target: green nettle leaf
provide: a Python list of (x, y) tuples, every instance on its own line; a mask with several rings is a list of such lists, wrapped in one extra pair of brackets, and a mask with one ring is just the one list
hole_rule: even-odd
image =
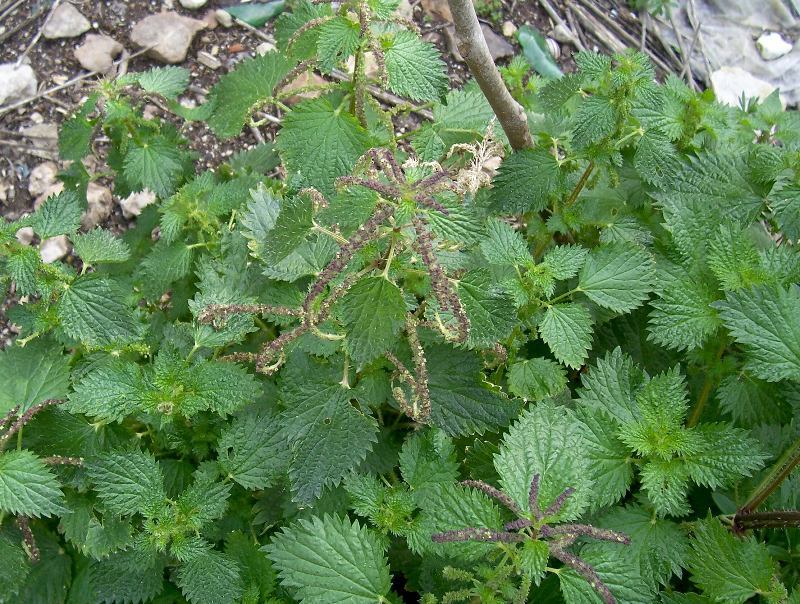
[(152, 68), (145, 72), (138, 74), (137, 81), (140, 87), (145, 91), (158, 94), (168, 99), (173, 99), (184, 92), (189, 83), (190, 73), (188, 69), (176, 66), (165, 66)]
[(581, 424), (569, 409), (544, 401), (523, 412), (504, 437), (499, 452), (495, 458), (495, 464), (503, 490), (524, 510), (528, 509), (529, 490), (533, 476), (538, 473), (540, 477), (539, 504), (543, 511), (567, 488), (576, 489), (555, 517), (560, 521), (572, 520), (579, 517), (590, 505), (592, 494), (592, 483)]
[(69, 357), (63, 354), (61, 347), (46, 339), (37, 339), (24, 347), (12, 346), (0, 353), (0, 382), (3, 386), (0, 390), (0, 415), (4, 415), (15, 406), (20, 405), (20, 412), (24, 412), (34, 405), (48, 399), (57, 399), (65, 397), (69, 388)]
[(121, 301), (123, 294), (120, 287), (112, 281), (98, 275), (88, 275), (76, 279), (64, 292), (57, 306), (57, 313), (61, 321), (62, 328), (67, 335), (92, 347), (122, 345), (134, 342), (140, 337), (141, 327), (130, 308)]
[(373, 532), (355, 522), (351, 523), (347, 518), (326, 515), (321, 518), (314, 516), (309, 520), (303, 520), (284, 528), (274, 536), (271, 543), (264, 548), (277, 569), (282, 585), (293, 589), (302, 602), (347, 602), (353, 604), (370, 604), (383, 601), (390, 590), (390, 572), (384, 553), (385, 546)]
[(109, 604), (119, 602), (137, 604), (150, 601), (162, 591), (164, 586), (163, 576), (164, 572), (164, 564), (154, 551), (138, 545), (99, 561), (92, 561), (88, 573), (88, 586), (95, 601)]
[(360, 40), (359, 26), (358, 22), (340, 16), (334, 18), (320, 26), (317, 44), (318, 62), (322, 71), (328, 73), (338, 64), (345, 60), (355, 52), (358, 47)]
[(409, 486), (416, 501), (421, 505), (432, 496), (438, 485), (454, 483), (457, 479), (459, 469), (452, 440), (442, 431), (435, 428), (430, 430), (413, 434), (405, 441), (399, 455), (400, 467), (404, 482)]
[(81, 106), (75, 115), (63, 122), (58, 137), (59, 156), (64, 160), (79, 161), (91, 151), (91, 141), (95, 126), (95, 122), (87, 118), (95, 109), (100, 95), (92, 94)]
[(129, 245), (108, 231), (98, 228), (87, 233), (78, 235), (73, 238), (73, 244), (75, 252), (85, 264), (112, 263), (125, 262), (130, 256)]
[(693, 580), (702, 590), (704, 594), (718, 602), (744, 603), (757, 594), (768, 596), (769, 594), (780, 595), (773, 583), (775, 564), (771, 557), (765, 544), (759, 542), (752, 536), (742, 538), (735, 536), (716, 519), (697, 520), (694, 529), (694, 537), (691, 542), (692, 549), (688, 561), (688, 566)]
[(280, 53), (271, 52), (240, 62), (233, 71), (221, 77), (219, 81), (212, 89), (209, 102), (213, 104), (213, 110), (208, 122), (212, 130), (220, 137), (229, 138), (237, 135), (254, 112), (264, 103), (273, 97), (273, 88), (288, 71), (290, 67), (288, 60)]
[(754, 376), (772, 382), (784, 379), (800, 380), (800, 315), (797, 311), (800, 306), (800, 289), (795, 285), (788, 289), (772, 286), (760, 286), (734, 292), (726, 292), (726, 300), (715, 303), (723, 322), (737, 342), (743, 345), (747, 355), (747, 366)]
[(634, 363), (632, 359), (618, 347), (601, 358), (597, 358), (596, 365), (581, 377), (583, 388), (578, 391), (580, 403), (595, 411), (600, 411), (622, 424), (636, 421), (640, 415), (635, 397), (635, 393), (645, 381), (645, 375)]
[(500, 285), (494, 283), (490, 272), (486, 269), (476, 269), (465, 274), (459, 282), (458, 287), (458, 293), (470, 323), (470, 330), (467, 342), (468, 346), (474, 348), (485, 348), (508, 336), (516, 325), (517, 319), (513, 297)]
[(48, 516), (69, 511), (63, 505), (63, 495), (55, 476), (39, 457), (25, 449), (0, 453), (0, 512), (33, 517)]
[(718, 330), (721, 324), (718, 313), (711, 307), (716, 298), (712, 288), (691, 278), (686, 277), (673, 284), (660, 294), (660, 298), (650, 304), (653, 309), (650, 315), (648, 339), (666, 347), (681, 350), (692, 350), (699, 347)]
[(396, 93), (416, 101), (432, 101), (440, 99), (447, 93), (448, 81), (444, 63), (433, 45), (424, 41), (413, 32), (406, 30), (402, 30), (397, 32), (392, 40), (384, 45), (385, 64), (389, 82), (389, 88)]
[(282, 127), (277, 137), (276, 146), (288, 170), (297, 174), (304, 184), (315, 187), (327, 195), (333, 195), (335, 179), (351, 172), (356, 162), (370, 147), (370, 137), (353, 115), (346, 112), (342, 106), (334, 106), (334, 98), (329, 96), (300, 102), (284, 119)]
[(503, 265), (509, 264), (520, 265), (533, 261), (527, 245), (523, 236), (507, 223), (501, 220), (492, 218), (486, 224), (487, 238), (481, 242), (480, 248), (485, 258), (492, 264)]
[(548, 267), (554, 279), (559, 280), (569, 279), (576, 276), (585, 263), (589, 250), (577, 245), (565, 245), (563, 246), (556, 246), (547, 251), (542, 261), (542, 263)]
[(557, 160), (548, 150), (542, 148), (520, 150), (505, 158), (494, 179), (490, 195), (493, 206), (505, 212), (513, 213), (524, 212), (537, 212), (547, 207), (550, 196), (564, 187), (564, 178)]
[(394, 283), (383, 277), (368, 277), (360, 280), (349, 290), (340, 303), (342, 317), (347, 329), (346, 347), (348, 352), (356, 361), (367, 362), (374, 359), (393, 345), (404, 323), (406, 310), (402, 292)]
[(796, 241), (800, 240), (800, 186), (782, 181), (778, 181), (770, 192), (767, 201), (775, 216), (781, 231), (791, 240)]
[(224, 553), (205, 547), (182, 563), (178, 572), (178, 583), (184, 596), (193, 604), (233, 604), (240, 601), (244, 588), (238, 564)]
[(507, 425), (519, 409), (519, 401), (507, 399), (497, 388), (487, 382), (481, 372), (481, 361), (474, 353), (454, 349), (445, 345), (434, 345), (425, 348), (429, 377), (429, 386), (432, 404), (432, 422), (450, 435), (480, 434), (487, 430), (495, 431)]
[(613, 504), (620, 500), (628, 490), (633, 480), (633, 461), (629, 449), (617, 436), (618, 425), (613, 420), (602, 415), (588, 411), (586, 407), (581, 407), (578, 413), (584, 427), (582, 433), (586, 449), (585, 453), (594, 483), (592, 508), (597, 509)]
[(120, 360), (114, 360), (108, 364), (87, 373), (76, 385), (69, 397), (68, 409), (74, 413), (81, 413), (108, 421), (120, 421), (125, 417), (133, 413), (145, 399), (147, 387), (143, 379), (142, 372), (138, 365)]
[(594, 95), (583, 100), (575, 116), (574, 141), (579, 147), (586, 147), (612, 134), (616, 128), (617, 116), (615, 109), (610, 99), (600, 96)]
[(325, 486), (338, 484), (344, 476), (364, 459), (376, 440), (377, 425), (374, 419), (362, 413), (350, 404), (351, 391), (336, 378), (342, 374), (331, 366), (304, 361), (309, 364), (298, 363), (297, 368), (287, 366), (283, 394), (288, 409), (284, 417), (285, 432), (290, 442), (292, 455), (289, 467), (289, 474), (295, 501), (307, 503), (317, 499)]
[(508, 379), (509, 389), (512, 393), (527, 400), (539, 401), (545, 398), (555, 396), (562, 392), (567, 387), (567, 379), (565, 371), (561, 365), (549, 359), (541, 358), (528, 359), (515, 363), (510, 366)]
[(181, 161), (181, 154), (174, 143), (164, 138), (156, 136), (148, 139), (142, 143), (131, 142), (129, 149), (124, 161), (124, 175), (129, 184), (136, 190), (148, 189), (162, 197), (167, 197), (175, 192), (183, 173), (183, 165)]
[(5, 535), (0, 535), (0, 596), (3, 600), (12, 601), (14, 597), (25, 583), (26, 579), (32, 567), (28, 564), (28, 558), (20, 544), (13, 542), (10, 538)]
[(593, 301), (599, 305), (619, 313), (628, 312), (641, 305), (647, 298), (653, 287), (655, 267), (652, 257), (643, 249), (633, 244), (607, 244), (594, 249), (589, 255), (579, 275), (578, 289), (583, 292)]
[(224, 472), (231, 478), (244, 487), (250, 489), (263, 489), (269, 487), (283, 474), (287, 471), (289, 462), (289, 451), (286, 437), (283, 433), (283, 427), (278, 417), (269, 413), (251, 412), (235, 418), (231, 425), (222, 432), (218, 443), (219, 461)]
[(588, 351), (591, 347), (592, 331), (592, 319), (590, 313), (583, 305), (574, 303), (558, 304), (548, 307), (539, 326), (540, 335), (558, 360), (573, 368), (580, 368), (588, 355)]
[(107, 509), (113, 513), (124, 516), (140, 513), (146, 516), (153, 516), (165, 503), (166, 497), (163, 474), (156, 460), (151, 454), (140, 451), (104, 453), (86, 463), (89, 476), (95, 485), (95, 490)]
[(75, 232), (80, 226), (80, 220), (84, 209), (77, 194), (72, 191), (64, 191), (57, 195), (48, 197), (43, 204), (29, 219), (29, 226), (43, 239)]

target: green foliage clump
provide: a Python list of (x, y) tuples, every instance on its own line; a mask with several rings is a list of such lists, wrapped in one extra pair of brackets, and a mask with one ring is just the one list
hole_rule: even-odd
[[(245, 61), (216, 84), (206, 104), (190, 111), (176, 101), (189, 82), (189, 72), (172, 66), (103, 82), (61, 130), (64, 190), (27, 217), (0, 225), (0, 282), (21, 300), (8, 311), (21, 335), (0, 357), (0, 587), (1, 601), (107, 603), (450, 602), (798, 602), (798, 582), (800, 350), (800, 121), (775, 96), (732, 109), (670, 77), (661, 85), (640, 53), (578, 55), (578, 72), (547, 82), (531, 76), (518, 60), (503, 72), (527, 114), (534, 146), (514, 152), (475, 83), (450, 91), (442, 60), (388, 0), (347, 1), (334, 10), (326, 3), (299, 2), (276, 23), (280, 51)], [(158, 198), (123, 235), (79, 229), (91, 175), (82, 164), (101, 133), (110, 141), (106, 161), (118, 195), (149, 189)], [(214, 170), (195, 172), (196, 156), (181, 132), (182, 120), (204, 120), (220, 137), (232, 137), (274, 107), (283, 111), (275, 142), (240, 151)], [(323, 86), (290, 107), (287, 85), (309, 69), (329, 73), (354, 56), (354, 78)], [(433, 119), (401, 134), (394, 119), (417, 108), (408, 103), (386, 110), (370, 95), (373, 84), (431, 106)], [(14, 237), (25, 226), (41, 238), (66, 235), (74, 248), (72, 261), (48, 263)], [(176, 120), (146, 119), (140, 106), (152, 96), (175, 113)], [(363, 65), (369, 52), (379, 68), (371, 81)]]

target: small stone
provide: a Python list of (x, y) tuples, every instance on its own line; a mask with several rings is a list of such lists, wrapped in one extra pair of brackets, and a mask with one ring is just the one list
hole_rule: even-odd
[(46, 39), (70, 38), (79, 36), (90, 29), (91, 24), (87, 18), (71, 4), (67, 3), (62, 3), (53, 11), (43, 30), (43, 34)]
[(21, 133), (32, 141), (36, 147), (40, 147), (49, 150), (57, 150), (58, 130), (57, 123), (40, 123), (19, 129)]
[(215, 12), (215, 16), (218, 24), (225, 28), (230, 28), (233, 24), (233, 17), (226, 11), (222, 9), (217, 9)]
[(203, 20), (206, 24), (208, 29), (212, 30), (216, 28), (219, 24), (216, 15), (216, 9), (209, 9), (203, 17)]
[(44, 122), (44, 118), (41, 113), (37, 112), (39, 111), (34, 111), (29, 116), (31, 121), (35, 124), (41, 124)]
[(84, 43), (74, 51), (75, 57), (84, 69), (101, 73), (108, 73), (112, 68), (114, 59), (124, 50), (123, 46), (118, 42), (109, 36), (98, 34), (88, 34), (85, 39)]
[(81, 224), (84, 229), (91, 229), (109, 217), (112, 211), (113, 199), (112, 193), (110, 189), (95, 182), (91, 182), (88, 186), (86, 195), (88, 207), (81, 218)]
[(28, 190), (31, 196), (36, 197), (40, 196), (54, 185), (57, 180), (58, 167), (55, 163), (49, 161), (38, 165), (32, 169), (29, 178)]
[(204, 6), (207, 2), (207, 0), (180, 0), (181, 7), (191, 10), (195, 10), (200, 8)]
[(210, 69), (214, 70), (218, 69), (222, 66), (222, 62), (218, 58), (214, 56), (210, 53), (205, 51), (200, 51), (197, 55), (198, 62)]
[(710, 78), (712, 86), (718, 101), (733, 107), (739, 107), (739, 101), (743, 94), (748, 98), (756, 97), (763, 100), (776, 90), (775, 86), (754, 76), (740, 67), (723, 66), (712, 73)]
[(14, 63), (0, 64), (0, 105), (9, 104), (34, 96), (37, 90), (37, 80), (36, 75), (32, 68), (28, 65), (22, 64), (18, 66)]
[(553, 29), (552, 33), (552, 37), (559, 42), (564, 43), (573, 43), (575, 40), (575, 36), (571, 30), (567, 26), (563, 24), (557, 24)]
[(124, 199), (120, 200), (119, 203), (125, 218), (132, 218), (141, 214), (142, 210), (156, 201), (156, 194), (146, 189), (139, 192), (133, 193)]
[(503, 36), (511, 38), (517, 31), (517, 27), (513, 22), (509, 21), (505, 21), (502, 25), (502, 32)]
[(425, 13), (437, 20), (453, 23), (453, 16), (447, 0), (420, 0)]
[[(289, 92), (310, 86), (322, 85), (327, 83), (325, 79), (313, 72), (305, 72), (289, 83), (280, 90), (283, 92)], [(314, 89), (296, 94), (286, 98), (284, 102), (289, 105), (295, 104), (305, 99), (309, 99), (319, 97), (322, 92), (319, 90)]]
[(258, 55), (264, 55), (268, 53), (276, 50), (276, 46), (269, 42), (263, 42), (257, 46), (255, 50)]
[(134, 25), (131, 34), (131, 40), (137, 45), (143, 48), (152, 47), (147, 53), (155, 59), (165, 63), (179, 63), (185, 60), (190, 45), (196, 33), (208, 27), (205, 22), (179, 15), (173, 12), (166, 12), (148, 16)]
[(503, 58), (509, 57), (514, 55), (514, 47), (506, 41), (503, 37), (494, 32), (490, 26), (484, 23), (481, 23), (481, 28), (492, 58), (496, 61)]
[(17, 231), (15, 236), (19, 243), (23, 245), (29, 245), (33, 242), (35, 235), (34, 231), (32, 227), (23, 227)]
[(40, 254), (42, 261), (47, 264), (54, 262), (66, 256), (69, 250), (69, 241), (65, 235), (62, 235), (50, 238), (43, 241), (40, 245)]
[(785, 40), (779, 33), (773, 32), (763, 34), (757, 39), (756, 44), (761, 55), (766, 60), (775, 60), (787, 54), (793, 49), (793, 45)]

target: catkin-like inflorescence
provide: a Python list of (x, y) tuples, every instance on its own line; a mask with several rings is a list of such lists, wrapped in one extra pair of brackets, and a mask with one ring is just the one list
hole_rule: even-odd
[(312, 67), (312, 60), (304, 60), (299, 63), (282, 77), (273, 88), (273, 96), (277, 96), (282, 89), (296, 79), (300, 75)]
[(205, 324), (210, 323), (217, 319), (225, 319), (232, 315), (239, 314), (272, 314), (286, 316), (302, 316), (302, 310), (287, 307), (259, 304), (213, 304), (204, 308), (197, 316), (197, 321)]
[(316, 298), (323, 293), (328, 284), (340, 273), (346, 268), (353, 256), (377, 235), (380, 225), (395, 212), (392, 206), (380, 204), (372, 215), (340, 249), (334, 258), (320, 274), (312, 286), (303, 303), (303, 309), (307, 316), (310, 312), (311, 305)]
[(446, 216), (449, 216), (449, 210), (442, 204), (429, 195), (424, 193), (419, 193), (414, 196), (414, 200), (419, 204), (429, 208), (437, 211)]
[(538, 501), (540, 482), (540, 474), (535, 473), (532, 478), (529, 490), (529, 510), (536, 520), (541, 520), (543, 516), (539, 506)]
[(43, 458), (42, 461), (47, 465), (62, 465), (83, 466), (84, 462), (83, 458), (79, 457), (75, 457), (61, 456), (56, 455)]
[(17, 419), (0, 438), (0, 448), (4, 444), (37, 414), (48, 406), (64, 403), (65, 399), (47, 399), (35, 405), (26, 411), (21, 415)]
[(575, 489), (570, 486), (563, 491), (543, 513), (543, 517), (548, 517), (553, 516), (559, 512), (563, 506), (566, 501), (566, 499), (574, 493)]
[(35, 563), (39, 561), (40, 557), (40, 553), (33, 534), (30, 528), (29, 518), (25, 516), (17, 516), (16, 523), (22, 535), (25, 548), (31, 561)]
[(16, 417), (20, 408), (19, 404), (10, 410), (0, 421), (0, 429), (2, 429), (12, 418)]
[(438, 533), (432, 535), (432, 540), (437, 543), (474, 541), (489, 542), (502, 542), (507, 543), (520, 542), (527, 539), (526, 535), (517, 533), (503, 532), (482, 528), (464, 528), (466, 529), (455, 530)]
[(361, 186), (372, 190), (378, 193), (386, 199), (399, 200), (402, 195), (399, 189), (393, 185), (375, 180), (352, 176), (344, 176), (337, 179), (337, 184), (349, 186)]
[(524, 513), (516, 502), (511, 497), (489, 484), (479, 480), (463, 480), (460, 484), (477, 489), (494, 498), (513, 513), (520, 516)]
[(604, 529), (584, 524), (562, 524), (557, 526), (547, 527), (547, 530), (542, 532), (543, 535), (548, 536), (571, 535), (584, 536), (599, 540), (607, 541), (629, 545), (631, 539), (626, 535), (622, 533), (608, 529)]
[(515, 531), (532, 526), (532, 522), (526, 518), (520, 518), (509, 522), (504, 525), (504, 529), (507, 531)]
[(550, 552), (554, 557), (573, 569), (585, 578), (592, 588), (598, 593), (605, 604), (617, 604), (613, 595), (597, 574), (593, 567), (573, 554), (551, 543)]
[(425, 353), (418, 336), (416, 319), (412, 315), (406, 314), (406, 331), (415, 366), (416, 374), (417, 392), (420, 403), (419, 416), (415, 419), (422, 423), (427, 423), (430, 419), (432, 408), (429, 385), (429, 377)]

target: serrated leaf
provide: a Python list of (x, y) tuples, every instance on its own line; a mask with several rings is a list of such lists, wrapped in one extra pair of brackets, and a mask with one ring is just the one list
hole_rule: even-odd
[(506, 213), (537, 212), (547, 207), (550, 196), (564, 187), (564, 178), (556, 158), (545, 148), (519, 150), (505, 158), (493, 180), (490, 198), (493, 206)]
[(46, 339), (37, 339), (23, 347), (11, 346), (0, 352), (0, 382), (3, 386), (0, 390), (0, 415), (4, 415), (15, 406), (20, 405), (19, 413), (23, 413), (36, 404), (48, 399), (57, 399), (65, 397), (69, 388), (69, 357), (64, 355), (61, 347)]
[(478, 269), (467, 272), (460, 280), (458, 286), (458, 294), (470, 323), (470, 330), (466, 345), (473, 348), (489, 347), (510, 334), (517, 322), (517, 316), (514, 301), (501, 285), (494, 283), (490, 272), (486, 269)]
[(591, 345), (592, 331), (592, 320), (588, 310), (581, 304), (568, 303), (570, 304), (558, 304), (548, 307), (539, 326), (540, 334), (558, 360), (573, 368), (580, 368), (587, 356)]
[(595, 366), (581, 376), (583, 388), (579, 389), (578, 393), (581, 404), (594, 411), (599, 411), (623, 424), (635, 421), (640, 415), (634, 394), (645, 381), (644, 372), (634, 365), (633, 360), (618, 347), (601, 358), (598, 358)]
[(549, 359), (543, 358), (536, 358), (523, 360), (510, 365), (508, 379), (509, 391), (525, 400), (540, 401), (548, 397), (556, 396), (566, 388), (567, 378), (563, 366)]
[(519, 401), (506, 399), (498, 390), (487, 383), (481, 372), (481, 362), (474, 353), (454, 349), (445, 345), (425, 346), (429, 376), (429, 386), (432, 404), (432, 422), (450, 435), (480, 434), (487, 430), (494, 431), (506, 426), (519, 409)]
[(139, 513), (152, 517), (165, 503), (166, 498), (163, 475), (155, 459), (151, 454), (140, 451), (104, 453), (87, 462), (87, 472), (95, 486), (95, 490), (107, 509), (113, 513), (123, 516)]
[(123, 163), (124, 177), (134, 190), (139, 191), (145, 189), (149, 189), (161, 197), (167, 197), (175, 192), (183, 173), (183, 166), (180, 152), (175, 144), (163, 137), (154, 136), (141, 143), (131, 142)]
[(29, 224), (42, 239), (75, 232), (80, 226), (80, 220), (84, 209), (77, 194), (72, 191), (64, 191), (56, 195), (48, 197), (43, 204), (28, 220)]
[(219, 461), (224, 471), (228, 476), (247, 489), (264, 489), (272, 485), (274, 481), (287, 471), (289, 462), (289, 452), (286, 436), (279, 418), (271, 414), (259, 412), (250, 412), (235, 418), (229, 427), (222, 432), (217, 448), (219, 456)]
[(151, 299), (160, 297), (169, 287), (173, 283), (187, 276), (191, 272), (193, 257), (193, 250), (182, 241), (177, 241), (170, 243), (165, 239), (161, 239), (153, 246), (151, 251), (141, 260), (134, 273), (136, 279), (142, 284), (141, 288), (144, 295)]
[(64, 331), (69, 336), (89, 346), (106, 346), (131, 343), (139, 338), (141, 329), (131, 309), (121, 301), (122, 293), (115, 283), (101, 276), (89, 275), (76, 279), (63, 294), (57, 306), (57, 313)]
[(292, 112), (283, 119), (283, 124), (275, 143), (288, 170), (297, 174), (305, 185), (317, 188), (324, 194), (333, 195), (335, 178), (351, 173), (356, 161), (370, 148), (370, 137), (351, 114), (333, 106), (330, 96), (304, 101), (295, 106)]
[(212, 476), (208, 476), (198, 472), (192, 485), (183, 491), (175, 503), (175, 509), (190, 529), (198, 532), (215, 520), (223, 517), (227, 509), (231, 489), (233, 485), (229, 482), (221, 482)]
[(452, 440), (440, 430), (432, 429), (425, 432), (420, 432), (410, 435), (403, 444), (399, 455), (400, 469), (404, 482), (409, 486), (416, 501), (421, 505), (429, 498), (433, 496), (437, 485), (454, 483), (458, 477), (458, 465)]
[(617, 436), (618, 425), (611, 419), (588, 411), (584, 407), (579, 410), (578, 415), (582, 423), (582, 432), (585, 449), (584, 454), (588, 461), (589, 472), (594, 480), (594, 487), (592, 501), (592, 509), (598, 509), (614, 504), (625, 496), (633, 480), (633, 460), (629, 449)]
[(384, 554), (384, 547), (380, 540), (368, 529), (341, 517), (325, 515), (321, 518), (315, 516), (284, 528), (274, 536), (271, 543), (264, 548), (278, 571), (281, 582), (284, 586), (296, 589), (296, 593), (302, 602), (347, 602), (353, 604), (370, 604), (383, 600), (390, 590), (390, 573)]
[(142, 89), (148, 92), (158, 94), (168, 99), (173, 99), (184, 92), (189, 83), (190, 73), (188, 69), (176, 66), (165, 66), (163, 67), (155, 67), (148, 70), (137, 75), (137, 82)]
[(716, 311), (711, 306), (715, 299), (713, 290), (708, 286), (693, 279), (686, 277), (671, 285), (662, 292), (659, 299), (649, 303), (653, 309), (649, 317), (648, 332), (648, 339), (666, 347), (681, 350), (692, 350), (699, 347), (716, 332), (721, 324)]
[(636, 245), (623, 243), (604, 245), (594, 249), (589, 255), (579, 275), (578, 289), (583, 292), (594, 302), (615, 312), (623, 313), (628, 312), (641, 305), (647, 298), (653, 287), (655, 267), (652, 257), (644, 250)]
[(63, 160), (79, 161), (91, 151), (91, 139), (94, 133), (95, 122), (87, 118), (93, 112), (100, 97), (96, 94), (92, 94), (81, 106), (75, 115), (64, 121), (59, 130), (58, 140), (59, 154)]
[(752, 475), (754, 471), (760, 469), (767, 457), (756, 439), (752, 438), (747, 431), (731, 427), (721, 423), (703, 423), (695, 427), (693, 432), (701, 438), (701, 444), (688, 454), (683, 457), (690, 477), (693, 482), (715, 489), (730, 486), (743, 477)]
[(393, 283), (384, 277), (367, 277), (360, 280), (350, 288), (340, 303), (342, 317), (347, 329), (346, 347), (349, 353), (356, 361), (363, 362), (371, 361), (393, 346), (398, 334), (404, 325), (406, 308), (401, 290)]
[(360, 32), (358, 23), (345, 17), (337, 16), (320, 26), (317, 41), (317, 55), (320, 68), (323, 72), (328, 73), (340, 63), (352, 55), (356, 50), (360, 42)]
[(396, 93), (416, 101), (432, 101), (440, 99), (446, 94), (448, 87), (448, 80), (445, 69), (445, 65), (434, 46), (418, 37), (415, 33), (407, 30), (400, 30), (383, 49), (390, 90)]
[(39, 457), (25, 449), (0, 453), (0, 510), (5, 513), (16, 514), (32, 517), (48, 516), (68, 511), (63, 506), (63, 495), (55, 476)]
[(696, 521), (691, 544), (692, 550), (688, 562), (693, 582), (700, 586), (704, 594), (719, 602), (744, 603), (756, 594), (769, 594), (772, 590), (772, 580), (775, 569), (775, 564), (769, 554), (766, 544), (758, 542), (753, 536), (743, 537), (736, 537), (717, 520), (710, 519)]
[(781, 231), (791, 240), (796, 241), (800, 240), (800, 186), (782, 181), (777, 181), (768, 195), (767, 202), (775, 216)]
[(757, 377), (772, 382), (784, 379), (800, 380), (800, 316), (797, 311), (800, 306), (800, 290), (796, 285), (786, 289), (780, 287), (761, 286), (733, 292), (726, 292), (726, 299), (715, 303), (714, 307), (719, 311), (723, 322), (735, 340), (743, 346), (747, 355), (747, 368)]
[(609, 98), (593, 95), (583, 100), (574, 116), (575, 124), (573, 132), (573, 143), (579, 148), (589, 146), (614, 133), (616, 128), (617, 114)]
[(164, 583), (163, 579), (164, 563), (156, 556), (155, 552), (135, 547), (115, 554), (104, 560), (92, 561), (89, 568), (88, 582), (92, 593), (98, 603), (111, 604), (137, 604), (149, 601), (162, 592)]
[(228, 138), (237, 135), (258, 106), (272, 97), (274, 87), (290, 68), (289, 62), (281, 53), (271, 52), (240, 62), (233, 71), (221, 77), (218, 83), (211, 89), (210, 100), (213, 105), (213, 111), (208, 120), (209, 126), (219, 137)]
[(522, 235), (507, 223), (498, 219), (490, 219), (486, 226), (487, 238), (480, 243), (481, 252), (490, 263), (498, 265), (522, 265), (533, 261), (526, 242)]
[(72, 238), (75, 253), (87, 264), (108, 263), (116, 263), (125, 262), (130, 256), (130, 248), (123, 240), (116, 237), (109, 231), (98, 228), (84, 234), (80, 234)]
[(146, 389), (141, 370), (136, 364), (118, 360), (89, 372), (78, 382), (69, 397), (68, 409), (74, 413), (81, 413), (108, 421), (120, 421), (126, 416), (132, 414), (143, 401)]
[(301, 502), (311, 502), (318, 498), (325, 486), (338, 484), (345, 475), (363, 460), (376, 441), (377, 425), (374, 419), (356, 410), (349, 402), (352, 393), (338, 380), (338, 372), (332, 367), (306, 359), (285, 370), (283, 393), (288, 409), (285, 415), (285, 431), (291, 445), (292, 457), (289, 468), (294, 500)]
[(592, 493), (592, 480), (589, 476), (589, 464), (584, 454), (585, 446), (580, 424), (571, 411), (546, 400), (525, 410), (504, 436), (499, 452), (495, 457), (495, 464), (503, 490), (524, 510), (529, 509), (528, 500), (532, 478), (536, 474), (540, 475), (539, 500), (540, 509), (545, 510), (568, 486), (576, 490), (567, 498), (562, 508), (555, 516), (559, 521), (571, 520), (579, 517), (590, 505)]
[(177, 574), (177, 582), (183, 594), (191, 604), (233, 604), (240, 601), (244, 588), (238, 564), (227, 555), (213, 549), (207, 548), (200, 551), (182, 563)]
[(554, 279), (559, 280), (564, 280), (576, 276), (585, 263), (590, 250), (577, 245), (560, 245), (549, 249), (541, 262), (548, 267)]
[(8, 601), (12, 601), (23, 585), (31, 569), (27, 555), (19, 544), (12, 542), (10, 538), (5, 535), (0, 535), (0, 599)]
[(644, 181), (657, 187), (669, 184), (677, 175), (680, 166), (676, 150), (667, 136), (658, 130), (650, 128), (646, 130), (638, 142), (633, 160), (635, 168)]
[(432, 125), (428, 123), (424, 123), (414, 134), (411, 140), (412, 147), (421, 161), (438, 161), (444, 153), (445, 149), (445, 144)]

